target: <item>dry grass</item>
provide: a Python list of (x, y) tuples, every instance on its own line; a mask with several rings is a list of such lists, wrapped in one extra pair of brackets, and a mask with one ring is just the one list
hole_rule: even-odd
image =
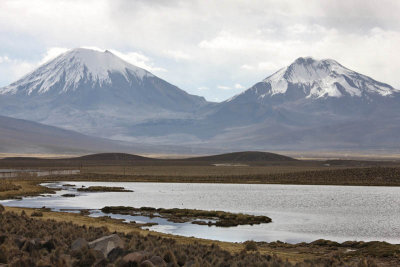
[(13, 191), (21, 189), (21, 186), (19, 186), (9, 181), (5, 180), (0, 180), (0, 192), (11, 191)]
[(5, 180), (7, 179), (1, 180), (2, 183), (7, 184), (12, 184), (11, 188), (7, 188), (9, 189), (4, 191), (0, 190), (0, 199), (20, 198), (27, 196), (35, 196), (46, 193), (49, 194), (55, 193), (53, 189), (50, 189), (46, 187), (40, 186), (41, 180), (30, 178), (23, 179), (19, 178), (20, 179)]
[[(69, 234), (73, 233), (74, 239), (80, 236), (71, 229), (71, 223), (79, 227), (79, 231), (86, 230), (85, 235), (89, 234), (92, 239), (108, 233), (115, 232), (126, 235), (129, 239), (131, 244), (138, 250), (148, 250), (163, 253), (160, 249), (167, 242), (177, 258), (183, 251), (186, 255), (194, 258), (201, 253), (206, 252), (209, 256), (215, 248), (217, 255), (223, 255), (225, 262), (244, 260), (250, 260), (247, 265), (237, 265), (239, 266), (282, 266), (286, 261), (287, 267), (294, 263), (298, 266), (356, 266), (363, 261), (367, 262), (368, 250), (378, 249), (384, 253), (370, 253), (373, 258), (372, 263), (377, 262), (381, 266), (393, 266), (400, 263), (400, 260), (394, 252), (399, 250), (398, 246), (388, 244), (380, 242), (371, 243), (356, 242), (349, 244), (342, 245), (331, 242), (321, 242), (317, 243), (292, 245), (284, 243), (258, 243), (254, 242), (240, 243), (233, 243), (178, 236), (152, 232), (138, 228), (133, 225), (109, 218), (95, 218), (69, 213), (44, 211), (35, 209), (6, 207), (6, 212), (25, 213), (27, 218), (44, 221), (49, 233), (53, 231), (57, 232), (67, 229)], [(347, 253), (348, 247), (360, 248), (361, 253)], [(35, 230), (33, 226), (20, 227), (14, 223), (21, 233), (26, 229)], [(34, 212), (42, 212), (42, 217), (31, 217)], [(271, 255), (275, 255), (276, 265), (271, 265)], [(250, 264), (251, 261), (259, 261), (257, 265)], [(221, 259), (208, 257), (209, 261)], [(60, 233), (51, 235), (56, 239)], [(226, 266), (219, 263), (211, 266)], [(87, 231), (93, 228), (93, 234)], [(43, 224), (38, 224), (44, 231)], [(59, 229), (56, 223), (60, 223)], [(360, 265), (364, 266), (375, 266), (373, 265)], [(244, 251), (251, 251), (244, 254)], [(260, 265), (260, 260), (264, 262)]]
[[(103, 174), (123, 175), (146, 176), (154, 176), (163, 177), (167, 176), (184, 177), (196, 176), (197, 177), (222, 176), (236, 175), (240, 176), (247, 175), (251, 176), (254, 175), (259, 175), (283, 173), (330, 169), (329, 167), (319, 166), (303, 166), (289, 165), (267, 166), (213, 166), (209, 165), (203, 166), (196, 165), (178, 166), (158, 166), (86, 166), (81, 169), (82, 174), (90, 173)], [(330, 167), (333, 169), (341, 169), (344, 167)]]

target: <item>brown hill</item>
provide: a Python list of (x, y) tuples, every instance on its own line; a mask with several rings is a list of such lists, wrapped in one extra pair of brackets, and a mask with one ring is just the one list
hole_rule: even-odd
[(266, 152), (250, 151), (245, 151), (243, 152), (237, 152), (215, 155), (208, 156), (189, 158), (185, 160), (194, 161), (204, 161), (225, 162), (244, 162), (267, 161), (296, 161), (296, 159), (289, 157), (273, 153)]
[(154, 160), (154, 159), (137, 155), (124, 153), (100, 153), (96, 154), (92, 154), (74, 158), (69, 159), (71, 160), (75, 160), (94, 161), (133, 161)]

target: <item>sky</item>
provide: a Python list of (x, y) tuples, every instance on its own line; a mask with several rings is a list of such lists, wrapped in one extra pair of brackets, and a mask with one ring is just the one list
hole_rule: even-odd
[(200, 95), (211, 101), (222, 101), (239, 93), (291, 63), (298, 57), (309, 56), (319, 59), (332, 58), (349, 68), (400, 89), (400, 0), (339, 0), (335, 1), (313, 0), (217, 0), (84, 0), (0, 0), (0, 87), (7, 85), (28, 73), (41, 64), (72, 48), (84, 47), (111, 51), (133, 64), (145, 69), (192, 94)]

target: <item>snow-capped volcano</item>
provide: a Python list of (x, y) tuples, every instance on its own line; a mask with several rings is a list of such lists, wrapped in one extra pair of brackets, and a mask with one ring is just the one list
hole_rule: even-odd
[(108, 51), (102, 52), (85, 49), (74, 49), (41, 66), (36, 70), (8, 86), (0, 89), (0, 115), (29, 120), (68, 129), (95, 136), (150, 144), (204, 146), (231, 150), (328, 149), (348, 148), (353, 149), (400, 148), (400, 92), (389, 85), (353, 71), (332, 60), (317, 60), (310, 58), (300, 58), (231, 99), (220, 103), (208, 103), (204, 98), (192, 95), (144, 70), (124, 61)]
[(46, 63), (31, 73), (25, 76), (21, 79), (4, 88), (0, 89), (0, 94), (14, 94), (18, 93), (33, 94), (31, 93), (43, 94), (56, 87), (59, 93), (66, 92), (72, 90), (76, 90), (82, 82), (89, 84), (101, 86), (112, 82), (111, 73), (119, 73), (127, 82), (131, 78), (135, 78), (141, 82), (144, 76), (151, 77), (155, 76), (145, 70), (128, 63), (119, 58), (107, 50), (103, 52), (82, 48), (78, 48), (69, 51)]
[(69, 51), (46, 63), (14, 83), (0, 89), (0, 114), (65, 128), (97, 136), (119, 138), (129, 135), (129, 128), (136, 123), (143, 122), (148, 120), (186, 118), (191, 117), (194, 112), (208, 103), (203, 97), (191, 95), (145, 70), (130, 64), (108, 51), (101, 52), (89, 49), (78, 48)]
[[(241, 95), (251, 93), (261, 99), (266, 97), (270, 97), (288, 94), (293, 95), (295, 94), (297, 98), (309, 98), (314, 99), (332, 97), (339, 98), (345, 96), (357, 97), (370, 96), (390, 96), (399, 91), (387, 84), (379, 82), (369, 77), (351, 70), (343, 66), (336, 61), (331, 59), (317, 60), (310, 57), (300, 57), (287, 67), (281, 69), (254, 86)], [(233, 98), (240, 97), (240, 95)]]
[(229, 142), (231, 146), (239, 143), (246, 149), (262, 148), (289, 149), (309, 149), (322, 148), (326, 149), (349, 148), (356, 148), (360, 149), (386, 147), (397, 147), (400, 139), (399, 129), (400, 99), (400, 91), (391, 86), (346, 68), (336, 61), (331, 59), (317, 60), (308, 57), (298, 59), (288, 66), (283, 68), (239, 94), (219, 104), (214, 113), (209, 116), (209, 121), (225, 129), (214, 136), (215, 142)]

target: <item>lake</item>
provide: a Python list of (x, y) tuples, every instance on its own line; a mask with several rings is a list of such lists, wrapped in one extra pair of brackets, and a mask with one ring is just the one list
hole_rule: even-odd
[[(309, 242), (322, 238), (336, 241), (359, 240), (368, 241), (373, 240), (386, 241), (392, 243), (400, 243), (400, 187), (329, 186), (307, 185), (223, 184), (167, 183), (101, 182), (66, 182), (49, 184), (46, 186), (64, 188), (54, 195), (3, 201), (1, 203), (8, 206), (37, 207), (47, 206), (55, 210), (66, 209), (93, 209), (91, 216), (104, 216), (98, 209), (107, 206), (122, 206), (166, 208), (184, 208), (210, 210), (219, 210), (269, 216), (273, 222), (268, 224), (224, 228), (212, 226), (196, 225), (189, 223), (173, 223), (161, 218), (150, 219), (146, 217), (111, 215), (116, 217), (143, 222), (156, 222), (160, 224), (149, 228), (152, 230), (179, 235), (235, 242), (242, 242), (248, 240), (265, 241), (269, 242), (278, 240), (290, 243)], [(112, 192), (96, 193), (78, 192), (74, 189), (61, 187), (66, 183), (73, 184), (77, 187), (86, 186), (122, 186), (135, 192)], [(72, 193), (79, 194), (74, 198), (60, 197), (66, 193)]]

